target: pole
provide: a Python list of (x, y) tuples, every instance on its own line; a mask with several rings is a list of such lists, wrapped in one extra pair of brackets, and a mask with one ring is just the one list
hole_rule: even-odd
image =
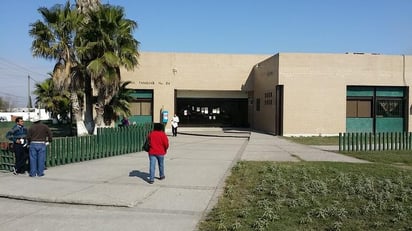
[(30, 96), (30, 75), (28, 75), (28, 102), (27, 106), (28, 110), (28, 119), (30, 122), (30, 105), (31, 107), (30, 99), (31, 101)]

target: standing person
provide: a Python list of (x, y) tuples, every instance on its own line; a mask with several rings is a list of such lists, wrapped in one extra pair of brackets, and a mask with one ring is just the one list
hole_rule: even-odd
[(172, 130), (173, 136), (177, 136), (177, 132), (178, 124), (180, 121), (179, 122), (179, 118), (175, 113), (174, 115), (171, 122), (172, 128)]
[(26, 170), (28, 170), (27, 164), (28, 156), (29, 156), (27, 146), (27, 140), (26, 138), (27, 134), (27, 130), (24, 126), (24, 122), (22, 117), (17, 117), (15, 120), (15, 124), (10, 131), (8, 131), (6, 135), (7, 139), (8, 139), (13, 142), (13, 150), (15, 154), (15, 165), (14, 165), (12, 170), (15, 175), (19, 174), (23, 174)]
[(127, 117), (125, 115), (121, 121), (122, 126), (125, 126), (123, 127), (128, 126), (129, 126), (129, 121)]
[(46, 159), (46, 147), (48, 143), (52, 141), (52, 133), (50, 129), (47, 125), (41, 123), (39, 119), (33, 121), (33, 125), (28, 129), (27, 138), (30, 143), (29, 153), (30, 159), (30, 177), (35, 177), (36, 175), (40, 177), (44, 176), (44, 172)]
[(163, 124), (159, 123), (155, 123), (153, 131), (149, 133), (148, 138), (150, 143), (150, 147), (148, 152), (150, 165), (149, 166), (149, 184), (153, 184), (154, 182), (156, 160), (159, 168), (159, 179), (161, 180), (165, 179), (164, 168), (164, 157), (166, 154), (169, 146), (169, 142), (166, 134), (163, 130)]

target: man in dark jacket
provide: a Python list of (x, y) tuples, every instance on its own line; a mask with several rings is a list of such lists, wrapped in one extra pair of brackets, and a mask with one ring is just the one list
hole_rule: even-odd
[(44, 175), (45, 164), (46, 158), (46, 147), (52, 140), (52, 133), (48, 126), (40, 122), (40, 120), (35, 120), (28, 130), (27, 137), (30, 143), (29, 153), (30, 159), (30, 177), (35, 177), (36, 175), (40, 177)]
[(13, 141), (13, 150), (15, 154), (15, 165), (14, 165), (12, 170), (15, 175), (19, 174), (23, 174), (27, 169), (28, 171), (28, 167), (26, 163), (28, 159), (29, 155), (28, 153), (26, 135), (27, 137), (27, 129), (23, 126), (24, 122), (22, 117), (17, 117), (15, 120), (16, 123), (11, 130), (7, 132), (6, 136), (12, 143)]

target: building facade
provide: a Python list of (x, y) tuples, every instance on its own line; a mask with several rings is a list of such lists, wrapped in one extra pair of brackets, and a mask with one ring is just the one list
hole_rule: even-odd
[(411, 131), (410, 118), (412, 112), (409, 89), (412, 79), (412, 56), (349, 53), (345, 54), (322, 54), (280, 53), (272, 55), (202, 54), (180, 53), (161, 53), (143, 52), (139, 59), (140, 65), (133, 71), (122, 71), (122, 79), (132, 81), (129, 87), (135, 89), (136, 101), (132, 103), (132, 121), (140, 122), (145, 121), (162, 122), (163, 112), (168, 112), (167, 118), (171, 118), (176, 113), (180, 118), (181, 126), (225, 126), (246, 127), (278, 135), (291, 136), (336, 135), (340, 132), (355, 132)]
[(180, 119), (179, 126), (248, 126), (248, 111), (247, 107), (248, 93), (242, 89), (254, 64), (269, 57), (268, 55), (197, 54), (181, 53), (163, 53), (141, 52), (139, 59), (139, 66), (133, 71), (122, 70), (122, 81), (132, 81), (129, 87), (135, 90), (136, 102), (132, 103), (132, 116), (128, 118), (132, 122), (139, 122), (146, 121), (161, 122), (162, 112), (167, 111), (169, 120), (176, 112)]

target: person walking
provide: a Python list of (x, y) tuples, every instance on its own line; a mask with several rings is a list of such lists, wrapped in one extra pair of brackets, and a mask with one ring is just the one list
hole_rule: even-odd
[(177, 132), (178, 124), (180, 121), (179, 122), (179, 118), (175, 113), (174, 115), (171, 122), (172, 128), (172, 132), (173, 136), (177, 136)]
[(152, 184), (154, 183), (155, 173), (155, 166), (157, 161), (159, 171), (159, 179), (161, 180), (165, 179), (164, 164), (164, 157), (166, 154), (169, 146), (169, 142), (166, 134), (163, 128), (163, 124), (159, 123), (155, 123), (153, 131), (149, 133), (148, 138), (150, 146), (148, 153), (149, 159), (149, 183)]
[(12, 169), (13, 174), (15, 175), (20, 174), (24, 174), (26, 170), (29, 170), (27, 162), (29, 156), (29, 152), (27, 146), (27, 140), (26, 138), (27, 134), (27, 130), (24, 126), (24, 122), (22, 117), (17, 117), (15, 120), (15, 124), (10, 131), (7, 132), (6, 137), (8, 139), (12, 142), (13, 142), (13, 150), (15, 154), (15, 163)]
[(28, 130), (27, 134), (27, 138), (30, 144), (29, 152), (30, 162), (30, 171), (29, 176), (32, 177), (38, 176), (40, 177), (44, 176), (44, 172), (46, 159), (46, 147), (52, 140), (52, 133), (50, 129), (47, 125), (41, 123), (39, 119), (36, 119), (33, 124)]

